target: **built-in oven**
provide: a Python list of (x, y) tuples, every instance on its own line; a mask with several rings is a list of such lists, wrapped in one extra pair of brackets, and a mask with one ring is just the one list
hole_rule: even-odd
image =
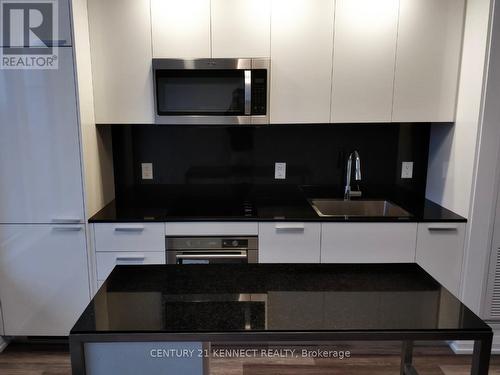
[(252, 236), (243, 237), (235, 236), (218, 236), (216, 237), (166, 237), (166, 256), (167, 264), (206, 264), (229, 263), (243, 264), (246, 263), (258, 263), (258, 236)]
[(269, 86), (270, 60), (266, 58), (253, 58), (229, 59), (225, 58), (209, 59), (162, 59), (152, 60), (154, 83), (155, 109), (155, 120), (157, 124), (269, 124)]

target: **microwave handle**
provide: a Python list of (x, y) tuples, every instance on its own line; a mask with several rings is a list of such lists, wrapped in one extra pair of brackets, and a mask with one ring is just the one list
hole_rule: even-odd
[(251, 100), (252, 94), (251, 96), (252, 84), (252, 71), (250, 70), (245, 70), (244, 73), (244, 114), (247, 115), (251, 115)]

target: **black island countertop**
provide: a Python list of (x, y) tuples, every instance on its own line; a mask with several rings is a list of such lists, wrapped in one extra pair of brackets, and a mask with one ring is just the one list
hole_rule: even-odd
[[(163, 374), (167, 370), (172, 373), (209, 374), (210, 344), (292, 343), (297, 344), (364, 340), (402, 341), (401, 374), (416, 374), (412, 361), (414, 340), (474, 340), (471, 374), (486, 375), (488, 371), (493, 333), (491, 328), (421, 268), (415, 264), (222, 264), (207, 265), (178, 265), (116, 266), (69, 333), (72, 369), (74, 375), (100, 374)], [(191, 351), (200, 355), (183, 357), (167, 356), (159, 360), (157, 353), (186, 353)]]
[(238, 332), (357, 331), (449, 331), (453, 330), (492, 332), (490, 327), (416, 264), (255, 264), (241, 265), (175, 265), (117, 266), (95, 296), (72, 329), (71, 334), (127, 333), (142, 332), (171, 333), (176, 332), (198, 333), (203, 332)]
[(92, 223), (118, 222), (227, 221), (312, 221), (353, 222), (466, 222), (465, 218), (427, 199), (388, 187), (363, 193), (363, 199), (384, 199), (395, 203), (410, 213), (410, 217), (356, 217), (352, 216), (320, 217), (308, 203), (307, 198), (331, 198), (338, 199), (342, 197), (342, 192), (340, 187), (296, 186), (287, 185), (265, 186), (225, 185), (145, 185), (140, 188), (119, 193), (115, 199), (88, 220)]

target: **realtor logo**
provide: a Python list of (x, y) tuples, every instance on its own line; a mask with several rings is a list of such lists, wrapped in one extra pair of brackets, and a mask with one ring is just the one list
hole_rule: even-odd
[(2, 44), (0, 55), (0, 69), (58, 69), (58, 41), (58, 5), (56, 0), (0, 0), (0, 40)]

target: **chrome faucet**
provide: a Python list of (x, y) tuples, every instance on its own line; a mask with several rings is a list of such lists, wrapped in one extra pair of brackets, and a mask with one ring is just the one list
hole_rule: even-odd
[(347, 161), (346, 176), (346, 183), (344, 195), (344, 200), (350, 200), (351, 197), (361, 197), (362, 194), (359, 188), (355, 191), (351, 191), (351, 185), (352, 165), (353, 157), (355, 160), (355, 181), (361, 181), (361, 176), (360, 159), (358, 151), (354, 150), (349, 156)]

